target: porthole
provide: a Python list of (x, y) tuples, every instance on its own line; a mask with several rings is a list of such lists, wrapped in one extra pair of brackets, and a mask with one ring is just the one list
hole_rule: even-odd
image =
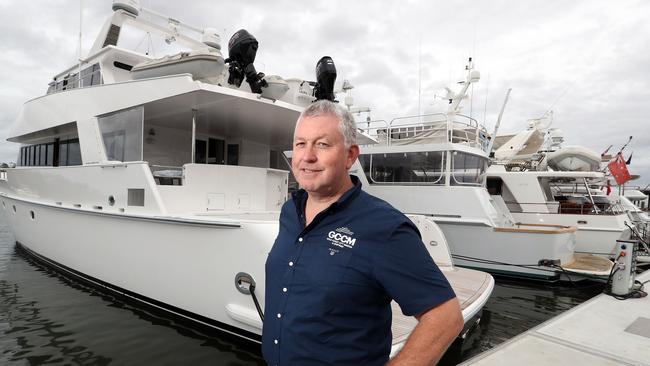
[(115, 204), (115, 200), (114, 196), (110, 195), (108, 198), (108, 202), (110, 206), (113, 206)]
[(3, 210), (4, 209), (6, 209), (6, 206), (5, 201), (2, 201)]
[(13, 209), (13, 212), (16, 213), (17, 211), (16, 206), (14, 205), (12, 205)]
[(35, 212), (32, 210), (30, 210), (30, 215), (32, 220), (36, 219), (35, 218)]

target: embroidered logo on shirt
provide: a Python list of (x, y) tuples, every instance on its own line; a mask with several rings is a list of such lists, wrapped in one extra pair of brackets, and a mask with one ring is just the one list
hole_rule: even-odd
[(343, 247), (348, 248), (353, 248), (356, 242), (356, 238), (351, 237), (355, 234), (351, 230), (346, 227), (342, 227), (337, 229), (334, 231), (330, 231), (328, 234), (327, 240), (331, 242), (334, 245), (343, 248)]

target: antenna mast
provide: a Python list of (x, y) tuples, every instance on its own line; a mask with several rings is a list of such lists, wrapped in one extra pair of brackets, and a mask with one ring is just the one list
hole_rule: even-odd
[(418, 116), (421, 116), (421, 33), (419, 34), (418, 49), (418, 112)]
[(79, 36), (78, 43), (79, 41), (78, 50), (78, 87), (81, 88), (82, 86), (81, 67), (82, 69), (82, 20), (83, 4), (83, 0), (80, 0), (79, 5)]

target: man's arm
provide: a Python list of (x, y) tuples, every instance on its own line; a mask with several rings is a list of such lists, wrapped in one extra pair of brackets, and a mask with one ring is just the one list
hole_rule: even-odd
[(451, 344), (462, 330), (464, 325), (463, 318), (457, 298), (453, 298), (417, 316), (419, 323), (414, 329), (401, 351), (389, 362), (387, 366), (435, 365), (440, 359), (446, 350)]

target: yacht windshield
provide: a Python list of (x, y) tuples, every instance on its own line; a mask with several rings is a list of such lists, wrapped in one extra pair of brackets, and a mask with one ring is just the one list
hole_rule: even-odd
[(143, 111), (142, 106), (130, 109), (103, 116), (99, 118), (99, 126), (101, 131), (107, 157), (109, 161), (142, 161)]
[(444, 184), (444, 152), (438, 151), (433, 152), (413, 152), (385, 153), (362, 155), (359, 158), (369, 183), (384, 184)]
[(454, 151), (452, 154), (451, 175), (451, 185), (482, 185), (485, 173), (487, 163), (485, 157), (470, 154), (458, 151)]

